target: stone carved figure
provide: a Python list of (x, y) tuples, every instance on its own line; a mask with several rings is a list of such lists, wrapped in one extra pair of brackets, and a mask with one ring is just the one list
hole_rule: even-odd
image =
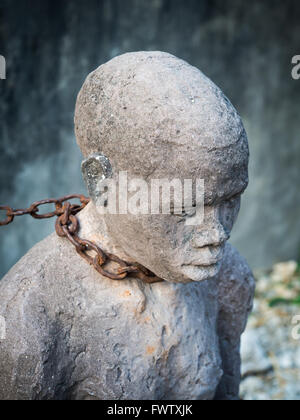
[[(217, 87), (197, 69), (169, 54), (157, 52), (139, 52), (120, 56), (100, 67), (88, 77), (78, 97), (75, 116), (76, 137), (85, 159), (83, 170), (92, 201), (79, 215), (81, 228), (80, 236), (98, 243), (104, 250), (115, 254), (125, 260), (138, 262), (167, 281), (150, 285), (135, 278), (117, 282), (103, 277), (78, 256), (70, 244), (54, 234), (34, 247), (0, 282), (0, 315), (6, 324), (6, 338), (0, 341), (0, 399), (7, 399), (232, 399), (238, 399), (240, 376), (240, 337), (245, 328), (254, 292), (254, 280), (246, 262), (227, 241), (240, 208), (240, 198), (248, 183), (248, 147), (246, 134), (239, 116), (229, 101)], [(205, 179), (204, 224), (190, 227), (184, 222), (190, 215), (161, 215), (100, 214), (96, 184), (106, 176), (115, 177), (121, 171), (127, 171), (129, 178)]]

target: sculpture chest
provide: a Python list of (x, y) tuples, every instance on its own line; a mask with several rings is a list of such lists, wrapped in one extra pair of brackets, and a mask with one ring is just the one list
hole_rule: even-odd
[(99, 284), (85, 282), (85, 296), (81, 303), (81, 316), (74, 322), (70, 335), (70, 344), (72, 353), (78, 352), (73, 370), (72, 381), (75, 385), (72, 390), (71, 398), (84, 399), (201, 399), (212, 398), (222, 374), (216, 331), (217, 304), (214, 294), (208, 284), (173, 285), (169, 284), (143, 285), (135, 281), (120, 283), (110, 283), (110, 287), (105, 287), (106, 282)]

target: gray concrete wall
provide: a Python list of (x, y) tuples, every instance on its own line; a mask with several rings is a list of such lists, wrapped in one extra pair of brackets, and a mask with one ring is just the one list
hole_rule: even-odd
[[(233, 235), (233, 241), (254, 267), (269, 266), (273, 261), (298, 258), (300, 245), (300, 199), (298, 183), (300, 178), (300, 120), (299, 116), (300, 82), (291, 78), (291, 57), (300, 53), (300, 3), (295, 0), (254, 0), (249, 3), (236, 0), (94, 0), (63, 2), (59, 0), (0, 0), (0, 54), (5, 56), (7, 64), (6, 80), (0, 80), (0, 202), (19, 207), (26, 206), (36, 199), (84, 190), (80, 174), (80, 154), (76, 147), (73, 131), (73, 115), (76, 95), (86, 75), (100, 64), (121, 53), (137, 50), (162, 50), (175, 54), (197, 66), (222, 88), (242, 115), (248, 132), (251, 152), (250, 185), (244, 199), (241, 214)], [(33, 221), (26, 217), (0, 230), (0, 274), (4, 273), (26, 250), (53, 230), (53, 221)]]

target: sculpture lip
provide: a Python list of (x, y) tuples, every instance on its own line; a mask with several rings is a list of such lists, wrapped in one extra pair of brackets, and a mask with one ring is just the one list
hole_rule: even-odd
[[(222, 261), (224, 253), (224, 247), (225, 243), (223, 243), (216, 246), (216, 245), (201, 247), (203, 248), (197, 248), (198, 252), (196, 255), (191, 258), (189, 262), (184, 262), (181, 267), (210, 267), (214, 266), (218, 264)], [(203, 256), (203, 251), (209, 253), (209, 255)]]
[(215, 260), (208, 261), (204, 263), (196, 262), (191, 263), (187, 264), (188, 263), (182, 264), (182, 267), (200, 267), (198, 268), (205, 267), (203, 268), (211, 267), (215, 266), (221, 262), (221, 259), (213, 259)]

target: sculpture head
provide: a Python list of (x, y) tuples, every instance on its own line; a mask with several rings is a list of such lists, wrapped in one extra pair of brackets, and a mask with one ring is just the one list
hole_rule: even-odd
[[(99, 208), (99, 186), (105, 177), (117, 180), (121, 171), (126, 171), (129, 183), (136, 178), (148, 181), (155, 179), (182, 180), (204, 180), (204, 221), (198, 225), (188, 225), (187, 220), (192, 217), (196, 209), (192, 207), (183, 214), (105, 214), (98, 217), (103, 217), (112, 240), (120, 246), (131, 259), (143, 265), (167, 281), (178, 282), (201, 281), (215, 276), (219, 272), (225, 244), (229, 237), (240, 208), (240, 198), (248, 183), (248, 161), (249, 155), (247, 138), (241, 119), (232, 105), (219, 89), (197, 69), (169, 54), (158, 52), (129, 53), (118, 57), (105, 64), (89, 75), (78, 96), (75, 117), (75, 128), (77, 140), (85, 159), (83, 169), (89, 192), (95, 204)], [(193, 207), (198, 204), (193, 194)]]

